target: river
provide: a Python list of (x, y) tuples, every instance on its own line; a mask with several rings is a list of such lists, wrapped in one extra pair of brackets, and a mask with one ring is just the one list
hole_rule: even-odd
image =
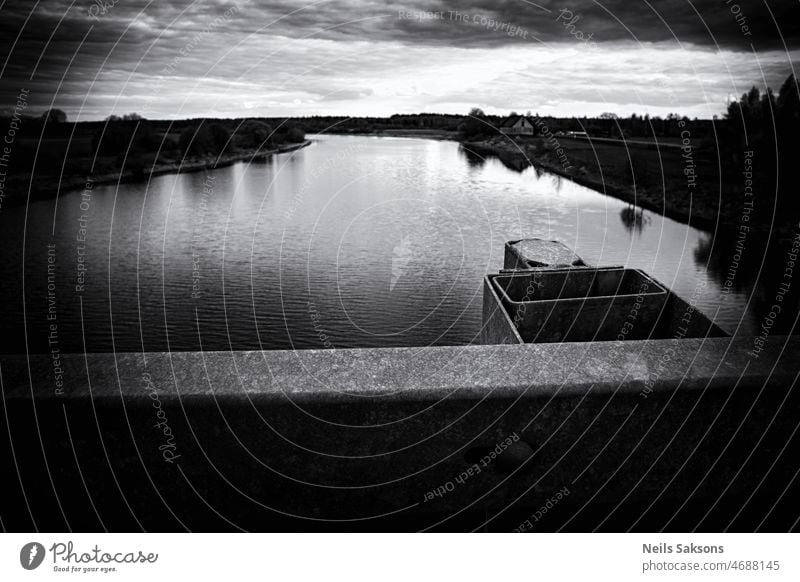
[(150, 182), (104, 185), (1, 211), (0, 238), (8, 258), (3, 267), (3, 352), (49, 351), (54, 347), (62, 352), (168, 350), (289, 349), (446, 345), (475, 343), (481, 326), (482, 276), (502, 269), (504, 241), (536, 236), (563, 241), (591, 264), (639, 266), (685, 298), (697, 297), (697, 305), (728, 332), (743, 335), (755, 332), (761, 312), (744, 308), (750, 295), (767, 305), (771, 290), (745, 285), (723, 294), (725, 268), (706, 269), (711, 235), (647, 211), (631, 210), (627, 204), (548, 173), (510, 171), (495, 159), (481, 160), (465, 154), (455, 142), (405, 138), (349, 136), (313, 136), (312, 146), (262, 162), (237, 164), (212, 171), (154, 177)]

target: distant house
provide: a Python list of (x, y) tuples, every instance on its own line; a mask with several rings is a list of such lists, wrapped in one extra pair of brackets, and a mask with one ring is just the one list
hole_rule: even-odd
[(534, 135), (534, 124), (528, 117), (517, 115), (512, 115), (504, 120), (500, 125), (499, 129), (503, 134), (510, 135)]

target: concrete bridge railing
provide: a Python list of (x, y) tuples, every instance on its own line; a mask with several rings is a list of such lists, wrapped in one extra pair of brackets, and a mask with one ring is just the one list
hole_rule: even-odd
[(4, 483), (0, 515), (4, 529), (214, 530), (239, 528), (252, 530), (553, 529), (788, 529), (799, 515), (794, 502), (800, 453), (795, 432), (800, 411), (795, 385), (800, 367), (800, 339), (774, 336), (756, 359), (751, 356), (752, 338), (729, 338), (425, 348), (250, 352), (74, 354), (55, 360), (48, 355), (0, 357)]

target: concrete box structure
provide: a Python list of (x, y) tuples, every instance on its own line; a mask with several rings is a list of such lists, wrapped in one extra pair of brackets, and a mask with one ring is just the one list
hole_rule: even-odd
[[(547, 270), (496, 276), (492, 280), (501, 297), (501, 301), (525, 342), (600, 341), (615, 339), (625, 328), (633, 339), (647, 337), (652, 333), (653, 325), (663, 310), (667, 300), (667, 290), (642, 272), (634, 269), (613, 268), (609, 269), (579, 269)], [(627, 321), (632, 325), (625, 327)]]
[(728, 335), (701, 313), (642, 271), (634, 269), (614, 268), (601, 269), (576, 268), (531, 270), (487, 276), (484, 287), (484, 325), (482, 331), (482, 343), (489, 344), (574, 341), (601, 341), (695, 337), (723, 337)]

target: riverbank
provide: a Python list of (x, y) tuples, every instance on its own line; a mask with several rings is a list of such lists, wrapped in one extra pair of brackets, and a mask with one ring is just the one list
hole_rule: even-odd
[(585, 139), (572, 139), (560, 136), (556, 139), (526, 138), (515, 141), (505, 137), (475, 142), (461, 142), (465, 150), (481, 157), (494, 156), (509, 168), (519, 171), (531, 166), (553, 173), (605, 194), (703, 230), (713, 231), (739, 223), (741, 209), (720, 197), (719, 169), (705, 158), (705, 152), (695, 151), (689, 167), (679, 148), (626, 147), (615, 143), (597, 142)]
[[(629, 147), (620, 146), (616, 140), (603, 139), (593, 140), (559, 137), (560, 143), (554, 144), (540, 137), (529, 138), (513, 141), (505, 136), (479, 141), (463, 141), (458, 132), (431, 130), (385, 130), (377, 132), (347, 132), (346, 135), (385, 137), (402, 137), (458, 141), (466, 151), (480, 157), (496, 157), (508, 168), (520, 172), (531, 166), (557, 175), (607, 195), (703, 230), (711, 231), (727, 227), (725, 218), (735, 212), (719, 204), (717, 169), (705, 159), (698, 160), (706, 183), (689, 194), (680, 148), (674, 143), (664, 144), (660, 147), (654, 143), (628, 143)], [(663, 196), (662, 180), (671, 196)], [(741, 208), (734, 211), (741, 215)]]
[(33, 200), (47, 199), (74, 190), (82, 190), (89, 184), (95, 185), (138, 182), (146, 181), (156, 176), (171, 174), (189, 173), (226, 167), (239, 162), (262, 160), (274, 155), (293, 152), (311, 145), (314, 140), (306, 140), (298, 143), (284, 144), (275, 148), (232, 152), (225, 154), (194, 157), (187, 157), (183, 160), (155, 163), (147, 169), (140, 168), (115, 172), (76, 174), (62, 176), (38, 173), (32, 177), (24, 175), (9, 176), (5, 191), (15, 193), (4, 198), (4, 205), (11, 206), (21, 205)]
[[(496, 156), (506, 167), (520, 172), (531, 166), (555, 174), (602, 193), (703, 230), (713, 231), (725, 225), (721, 218), (726, 212), (720, 212), (719, 198), (715, 190), (701, 190), (685, 196), (673, 195), (668, 198), (663, 195), (663, 189), (657, 187), (661, 177), (654, 175), (658, 168), (664, 167), (664, 178), (670, 192), (687, 191), (681, 149), (672, 142), (661, 147), (652, 142), (628, 143), (629, 149), (619, 145), (617, 140), (601, 139), (592, 140), (561, 137), (557, 147), (541, 138), (524, 138), (518, 142), (502, 136), (480, 141), (463, 141), (458, 132), (434, 130), (394, 130), (374, 132), (343, 132), (344, 135), (383, 137), (401, 137), (458, 141), (466, 151), (481, 157)], [(703, 174), (707, 177), (714, 175), (711, 184), (717, 184), (717, 172), (705, 167)], [(711, 165), (704, 160), (699, 161), (705, 166)]]

